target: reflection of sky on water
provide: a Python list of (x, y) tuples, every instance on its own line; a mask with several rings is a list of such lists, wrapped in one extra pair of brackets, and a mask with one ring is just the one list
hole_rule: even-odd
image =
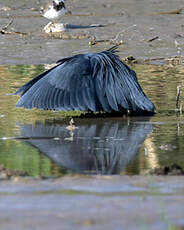
[(22, 137), (26, 138), (26, 142), (30, 144), (46, 155), (56, 163), (61, 166), (76, 172), (100, 174), (119, 174), (134, 157), (137, 153), (143, 142), (147, 136), (153, 129), (153, 125), (148, 122), (132, 122), (128, 123), (117, 121), (112, 121), (108, 119), (106, 122), (101, 122), (94, 119), (88, 123), (81, 122), (73, 132), (66, 129), (67, 124), (42, 124), (42, 123), (33, 125), (31, 124), (21, 124), (20, 127)]

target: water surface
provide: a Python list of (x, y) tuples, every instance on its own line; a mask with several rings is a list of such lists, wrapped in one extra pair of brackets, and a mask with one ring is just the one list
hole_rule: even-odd
[[(101, 174), (127, 174), (131, 175), (144, 173), (157, 167), (174, 163), (184, 167), (183, 140), (183, 130), (184, 120), (182, 114), (178, 114), (174, 112), (176, 101), (176, 89), (178, 85), (182, 86), (184, 81), (182, 68), (178, 67), (149, 65), (135, 65), (131, 67), (137, 72), (140, 83), (145, 92), (154, 103), (157, 109), (157, 114), (153, 117), (110, 117), (102, 118), (98, 117), (92, 118), (79, 117), (80, 112), (59, 112), (36, 110), (28, 110), (14, 107), (19, 97), (7, 94), (15, 92), (18, 87), (44, 70), (46, 66), (42, 65), (0, 65), (0, 72), (0, 163), (7, 168), (20, 170), (26, 172), (32, 176), (58, 176), (70, 173)], [(74, 116), (76, 129), (72, 131), (68, 130), (67, 127), (72, 116)], [(181, 92), (181, 101), (183, 100), (183, 96)]]

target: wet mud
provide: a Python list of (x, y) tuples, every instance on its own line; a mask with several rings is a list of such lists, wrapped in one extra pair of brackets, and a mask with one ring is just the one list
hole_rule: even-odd
[[(116, 0), (112, 2), (108, 0), (102, 2), (94, 1), (68, 0), (66, 4), (71, 13), (63, 17), (62, 23), (68, 24), (68, 30), (61, 34), (46, 34), (41, 31), (48, 22), (48, 20), (40, 16), (40, 7), (44, 2), (35, 0), (25, 1), (17, 1), (12, 5), (11, 1), (0, 1), (0, 10), (1, 28), (5, 27), (13, 19), (12, 24), (6, 30), (13, 33), (0, 34), (1, 38), (0, 43), (1, 48), (0, 53), (0, 64), (30, 64), (53, 63), (63, 57), (82, 52), (90, 52), (99, 51), (110, 47), (115, 43), (123, 42), (119, 49), (121, 58), (132, 56), (136, 59), (142, 60), (152, 58), (156, 59), (155, 62), (160, 63), (160, 58), (165, 58), (183, 55), (184, 37), (184, 13), (182, 9), (183, 3), (181, 0), (174, 1), (148, 1), (144, 0), (139, 2), (135, 0), (125, 1)], [(105, 26), (88, 28), (87, 27), (96, 24)], [(94, 39), (97, 41), (94, 45), (89, 46)]]
[(157, 229), (161, 230), (176, 229), (183, 229), (183, 204), (184, 206), (183, 192), (184, 188), (183, 177), (158, 177), (150, 176), (146, 177), (136, 176), (131, 177), (127, 176), (79, 176), (68, 176), (61, 179), (51, 180), (19, 179), (15, 178), (11, 181), (7, 182), (1, 182), (0, 195), (0, 203), (1, 213), (0, 217), (1, 223), (1, 229), (8, 229), (12, 230), (17, 229), (51, 229), (54, 225), (54, 229), (111, 229)]

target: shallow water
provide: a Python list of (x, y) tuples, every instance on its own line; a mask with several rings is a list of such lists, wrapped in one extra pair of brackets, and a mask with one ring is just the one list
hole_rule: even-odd
[[(184, 120), (182, 114), (177, 114), (174, 112), (176, 100), (176, 89), (178, 85), (182, 86), (184, 81), (182, 68), (176, 67), (149, 65), (136, 65), (131, 66), (137, 72), (140, 83), (145, 92), (154, 103), (157, 109), (157, 114), (153, 117), (148, 118), (140, 117), (121, 117), (91, 118), (79, 117), (79, 112), (59, 112), (21, 109), (14, 106), (19, 97), (7, 94), (15, 92), (18, 87), (44, 70), (48, 66), (40, 65), (20, 65), (0, 66), (0, 163), (7, 168), (15, 169), (27, 172), (30, 176), (57, 176), (72, 173), (99, 174), (127, 174), (131, 175), (144, 173), (154, 168), (175, 163), (184, 167), (183, 140), (184, 131), (183, 133)], [(72, 131), (68, 131), (67, 127), (72, 116), (74, 116), (76, 129)], [(181, 102), (184, 96), (181, 92)]]

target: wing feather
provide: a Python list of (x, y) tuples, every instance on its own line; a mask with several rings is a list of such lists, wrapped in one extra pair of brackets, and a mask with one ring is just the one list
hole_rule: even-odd
[(92, 76), (95, 82), (95, 90), (99, 101), (103, 110), (107, 112), (111, 112), (112, 109), (109, 104), (105, 93), (105, 86), (104, 82), (106, 77), (106, 65), (103, 58), (98, 54), (94, 56), (91, 59), (92, 72), (93, 76)]
[(82, 54), (60, 60), (58, 65), (47, 71), (41, 74), (20, 88), (15, 94), (22, 93), (21, 97), (16, 105), (20, 107), (31, 108), (35, 107), (41, 109), (71, 110), (94, 111), (98, 111), (102, 110), (107, 112), (118, 111), (131, 110), (138, 113), (142, 111), (154, 112), (155, 107), (151, 101), (147, 98), (137, 80), (136, 73), (123, 63), (115, 53), (116, 51), (116, 47), (100, 53), (88, 54)]

